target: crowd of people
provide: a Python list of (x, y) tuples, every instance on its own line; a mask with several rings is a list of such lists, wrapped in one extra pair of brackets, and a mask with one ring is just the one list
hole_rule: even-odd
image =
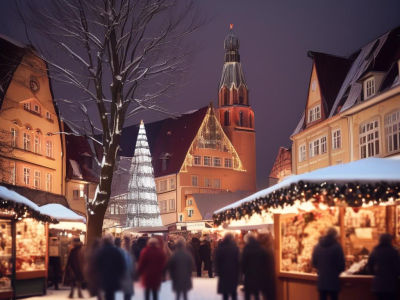
[[(117, 291), (123, 291), (125, 300), (131, 299), (134, 294), (134, 280), (140, 280), (145, 290), (145, 300), (158, 300), (160, 285), (169, 277), (172, 281), (172, 287), (177, 299), (188, 300), (188, 293), (192, 288), (192, 275), (195, 271), (199, 277), (204, 269), (211, 278), (215, 274), (218, 278), (217, 292), (222, 295), (223, 300), (238, 300), (238, 286), (242, 283), (245, 300), (276, 299), (275, 266), (273, 239), (269, 233), (256, 236), (250, 233), (244, 236), (245, 246), (240, 250), (232, 234), (227, 233), (213, 250), (207, 238), (193, 238), (187, 242), (182, 236), (174, 242), (164, 242), (163, 236), (141, 236), (132, 242), (130, 237), (114, 238), (110, 235), (94, 242), (85, 262), (85, 256), (79, 239), (75, 239), (67, 262), (66, 271), (70, 279), (71, 291), (69, 297), (73, 298), (75, 289), (78, 289), (78, 297), (82, 298), (82, 283), (86, 283), (91, 296), (107, 300), (113, 300)], [(345, 259), (343, 251), (337, 240), (337, 231), (330, 227), (313, 250), (312, 263), (318, 274), (317, 287), (321, 300), (338, 298), (340, 287), (339, 275), (345, 270)], [(373, 290), (379, 300), (395, 299), (398, 288), (398, 277), (400, 273), (400, 257), (398, 252), (392, 245), (391, 235), (383, 234), (380, 238), (380, 242), (369, 257), (368, 268), (375, 276), (373, 283)]]

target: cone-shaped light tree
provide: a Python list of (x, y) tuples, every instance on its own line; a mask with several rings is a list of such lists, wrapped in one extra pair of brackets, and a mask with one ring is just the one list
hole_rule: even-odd
[(151, 161), (152, 161), (144, 125), (142, 120), (140, 126), (136, 143), (135, 151), (130, 171), (131, 177), (129, 184), (128, 197), (128, 208), (127, 227), (147, 227), (162, 226), (162, 223), (157, 198), (153, 167)]

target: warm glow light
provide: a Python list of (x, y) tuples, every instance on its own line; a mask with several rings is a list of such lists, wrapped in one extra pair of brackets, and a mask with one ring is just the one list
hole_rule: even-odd
[(234, 25), (232, 24), (234, 23), (230, 23), (230, 29), (232, 30)]

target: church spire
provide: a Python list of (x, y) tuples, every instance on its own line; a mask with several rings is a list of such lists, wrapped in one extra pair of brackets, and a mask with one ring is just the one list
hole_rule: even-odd
[(240, 46), (239, 40), (235, 34), (233, 32), (233, 25), (231, 22), (230, 27), (230, 31), (227, 37), (225, 38), (224, 43), (224, 48), (226, 52), (225, 55), (225, 62), (240, 62), (239, 46)]

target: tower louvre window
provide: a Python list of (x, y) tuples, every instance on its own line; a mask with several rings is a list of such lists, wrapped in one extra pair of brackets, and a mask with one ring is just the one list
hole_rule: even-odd
[(253, 128), (253, 117), (251, 113), (249, 115), (249, 127), (252, 128)]
[(230, 114), (228, 110), (226, 112), (225, 110), (224, 117), (224, 126), (230, 126)]
[(240, 104), (244, 104), (244, 98), (243, 94), (244, 96), (243, 89), (244, 88), (240, 88), (239, 91), (239, 102)]
[(241, 110), (239, 113), (239, 127), (244, 127), (244, 120), (243, 113)]
[(226, 105), (224, 106), (229, 105), (228, 100), (228, 92), (226, 88), (224, 88), (223, 93), (223, 104)]

